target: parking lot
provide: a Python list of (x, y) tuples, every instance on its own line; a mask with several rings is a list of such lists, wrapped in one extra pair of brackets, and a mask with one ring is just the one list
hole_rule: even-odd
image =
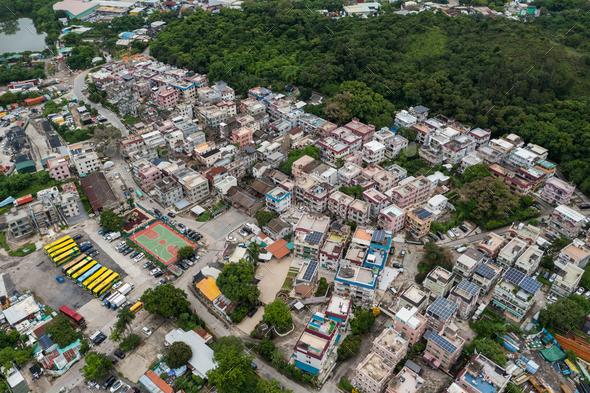
[(231, 236), (236, 237), (238, 229), (246, 222), (254, 222), (257, 221), (240, 212), (237, 209), (231, 208), (230, 209), (215, 219), (202, 224), (198, 222), (195, 223), (195, 226), (198, 231), (202, 233), (207, 234), (215, 240), (221, 240), (226, 238), (231, 232)]

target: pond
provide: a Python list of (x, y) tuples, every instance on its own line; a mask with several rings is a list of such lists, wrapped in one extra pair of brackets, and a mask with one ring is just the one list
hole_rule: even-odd
[(1, 21), (0, 24), (0, 55), (5, 53), (31, 51), (42, 51), (45, 47), (45, 41), (46, 33), (38, 33), (32, 20), (28, 18), (14, 18), (16, 19)]

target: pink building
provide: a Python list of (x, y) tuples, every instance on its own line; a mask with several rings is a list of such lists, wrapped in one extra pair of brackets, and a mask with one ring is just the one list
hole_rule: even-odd
[(367, 125), (361, 122), (357, 118), (353, 118), (352, 121), (345, 125), (344, 127), (349, 129), (356, 135), (362, 137), (362, 143), (365, 144), (370, 142), (373, 140), (373, 136), (375, 132), (375, 125)]
[(441, 296), (437, 296), (433, 303), (426, 309), (425, 315), (428, 319), (427, 325), (429, 329), (440, 333), (453, 323), (454, 318), (457, 314), (459, 307), (457, 304), (452, 301)]
[(409, 306), (407, 306), (402, 308), (398, 311), (393, 319), (392, 326), (395, 331), (402, 334), (402, 336), (408, 340), (410, 346), (412, 346), (421, 340), (422, 337), (426, 330), (427, 324), (427, 318), (422, 315), (418, 312), (418, 308)]
[(362, 194), (363, 199), (371, 204), (371, 216), (374, 217), (378, 216), (379, 212), (390, 204), (389, 200), (386, 195), (383, 194), (376, 189), (375, 188), (364, 191)]
[[(455, 391), (460, 391), (468, 393), (499, 392), (509, 391), (506, 388), (510, 380), (511, 375), (504, 369), (486, 357), (480, 354), (475, 354), (464, 369), (458, 374), (453, 384), (447, 389)], [(453, 389), (455, 384), (458, 389)]]
[(465, 343), (465, 340), (457, 334), (456, 330), (448, 329), (441, 333), (432, 332), (428, 338), (427, 346), (425, 351), (424, 358), (425, 361), (435, 368), (441, 368), (447, 372), (456, 361), (460, 354)]
[(161, 179), (162, 177), (160, 170), (153, 164), (148, 166), (141, 169), (137, 174), (137, 178), (139, 179), (141, 187), (145, 190), (149, 190), (154, 187), (154, 183)]
[(384, 194), (387, 190), (391, 190), (398, 183), (397, 176), (390, 172), (384, 171), (375, 176), (373, 179), (377, 184), (377, 190)]
[(575, 186), (560, 179), (556, 177), (547, 180), (544, 188), (543, 188), (541, 196), (545, 201), (559, 205), (565, 204), (566, 206), (570, 201), (572, 196), (575, 190)]
[(46, 163), (49, 170), (49, 173), (52, 178), (56, 180), (62, 180), (69, 179), (71, 176), (68, 166), (68, 161), (60, 155), (54, 158), (48, 159)]
[(354, 202), (355, 198), (352, 196), (347, 195), (339, 191), (335, 191), (329, 196), (328, 201), (328, 210), (338, 217), (346, 220), (348, 215), (348, 210), (351, 204)]
[(355, 165), (362, 166), (363, 160), (363, 156), (361, 152), (357, 151), (352, 153), (344, 158), (344, 163), (354, 163)]
[(377, 353), (384, 358), (391, 360), (395, 365), (406, 356), (408, 348), (408, 340), (404, 339), (399, 332), (398, 332), (392, 327), (388, 328), (383, 330), (379, 336), (374, 339), (372, 352), (373, 351)]
[(403, 229), (405, 220), (405, 211), (393, 204), (385, 208), (380, 211), (377, 221), (379, 227), (384, 230), (389, 230), (395, 233), (400, 231)]
[(392, 202), (402, 209), (422, 201), (428, 197), (431, 187), (431, 182), (423, 176), (421, 176), (392, 189), (390, 198)]
[(306, 155), (299, 159), (294, 162), (292, 166), (292, 175), (296, 178), (297, 178), (303, 174), (302, 169), (304, 167), (309, 164), (313, 162), (314, 160), (313, 158)]
[(242, 147), (247, 146), (251, 144), (253, 140), (253, 132), (250, 128), (246, 127), (242, 127), (232, 132), (232, 143), (239, 143), (241, 148)]
[(337, 128), (337, 125), (328, 121), (326, 121), (317, 127), (317, 130), (322, 137), (324, 137), (328, 136), (331, 132), (333, 130)]
[(153, 98), (160, 108), (165, 109), (173, 107), (178, 104), (179, 100), (179, 91), (171, 87), (161, 87), (158, 91), (153, 93), (154, 97)]
[(370, 165), (365, 168), (363, 168), (361, 174), (365, 176), (370, 179), (373, 179), (380, 174), (385, 171), (381, 166), (377, 165)]

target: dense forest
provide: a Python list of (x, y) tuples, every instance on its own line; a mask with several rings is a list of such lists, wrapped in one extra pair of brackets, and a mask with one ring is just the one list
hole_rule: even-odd
[(256, 85), (270, 86), (278, 91), (291, 82), (307, 94), (313, 89), (332, 97), (338, 95), (337, 104), (345, 109), (342, 119), (332, 115), (332, 120), (347, 121), (352, 115), (379, 126), (390, 125), (394, 111), (418, 104), (428, 106), (433, 114), (442, 113), (474, 126), (491, 128), (498, 137), (511, 131), (550, 149), (550, 158), (563, 165), (562, 170), (585, 192), (590, 192), (590, 113), (588, 102), (590, 90), (590, 13), (570, 9), (557, 13), (562, 6), (557, 0), (548, 0), (543, 6), (545, 15), (530, 22), (462, 15), (453, 19), (442, 13), (424, 12), (403, 17), (387, 11), (375, 19), (346, 18), (332, 20), (307, 9), (307, 2), (280, 2), (249, 4), (242, 10), (222, 9), (219, 14), (195, 13), (181, 20), (171, 22), (151, 46), (151, 54), (162, 61), (207, 74), (211, 81), (225, 80), (241, 94)]

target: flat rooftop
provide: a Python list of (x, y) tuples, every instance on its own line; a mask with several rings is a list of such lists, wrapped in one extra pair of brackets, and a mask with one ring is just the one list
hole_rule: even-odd
[(382, 357), (375, 352), (369, 354), (367, 359), (364, 365), (361, 370), (363, 373), (373, 379), (374, 381), (379, 382), (385, 378), (389, 372), (390, 369), (394, 367), (394, 364), (388, 359)]
[(375, 282), (375, 277), (373, 277), (372, 270), (364, 267), (358, 266), (352, 264), (345, 268), (341, 267), (338, 272), (337, 278), (345, 280), (352, 282), (356, 282), (367, 285), (373, 285)]
[(389, 381), (389, 387), (397, 393), (413, 393), (419, 390), (420, 386), (424, 383), (424, 379), (419, 376), (408, 368), (404, 367), (400, 373)]
[(383, 347), (388, 349), (390, 351), (395, 354), (401, 349), (405, 347), (406, 342), (403, 338), (399, 336), (397, 332), (390, 328), (390, 331), (384, 330), (385, 334), (379, 339), (378, 344)]
[(311, 353), (316, 353), (314, 354), (320, 355), (328, 344), (327, 340), (304, 331), (296, 347), (306, 350)]
[(426, 297), (424, 293), (416, 286), (415, 285), (411, 285), (410, 287), (405, 290), (402, 294), (402, 296), (410, 300), (416, 304), (418, 304)]
[(352, 302), (352, 298), (346, 298), (337, 294), (333, 294), (329, 302), (327, 307), (326, 312), (335, 314), (344, 315), (348, 315)]

